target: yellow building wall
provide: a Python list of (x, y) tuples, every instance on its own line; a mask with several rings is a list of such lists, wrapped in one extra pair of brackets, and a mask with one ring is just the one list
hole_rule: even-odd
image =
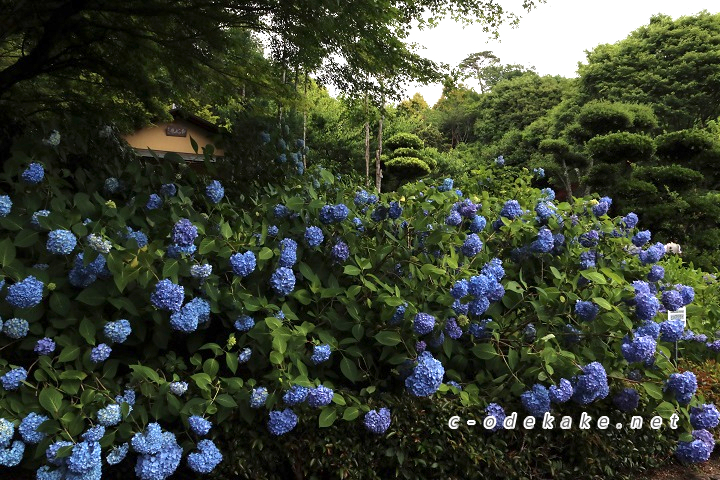
[[(159, 124), (146, 127), (134, 133), (125, 136), (125, 140), (135, 149), (150, 149), (157, 152), (173, 152), (189, 154), (195, 153), (191, 145), (190, 140), (190, 136), (197, 142), (199, 150), (199, 154), (202, 154), (202, 148), (209, 144), (213, 144), (210, 132), (192, 123), (179, 119), (172, 122)], [(166, 131), (168, 126), (187, 129), (187, 134), (185, 137), (173, 136), (167, 136)], [(224, 150), (216, 148), (214, 152), (214, 156), (224, 156)]]

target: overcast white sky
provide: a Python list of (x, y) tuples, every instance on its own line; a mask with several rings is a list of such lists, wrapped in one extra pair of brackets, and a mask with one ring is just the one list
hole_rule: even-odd
[[(528, 13), (524, 13), (518, 28), (502, 27), (499, 40), (490, 40), (479, 26), (463, 27), (448, 19), (433, 29), (414, 32), (408, 40), (426, 47), (420, 53), (432, 60), (456, 66), (467, 56), (472, 53), (489, 50), (499, 57), (503, 64), (518, 64), (535, 67), (540, 75), (561, 75), (567, 77), (576, 77), (577, 63), (586, 61), (585, 50), (591, 50), (599, 44), (616, 42), (625, 38), (634, 30), (649, 23), (651, 15), (661, 13), (676, 18), (706, 10), (715, 13), (720, 12), (720, 2), (713, 0), (550, 0)], [(443, 88), (439, 85), (408, 87), (407, 97), (419, 91), (431, 107), (439, 98)], [(510, 9), (518, 2), (504, 1), (503, 5)]]

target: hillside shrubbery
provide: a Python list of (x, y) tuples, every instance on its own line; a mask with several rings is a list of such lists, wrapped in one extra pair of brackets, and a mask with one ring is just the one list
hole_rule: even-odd
[[(252, 478), (283, 478), (324, 473), (362, 478), (461, 478), (480, 467), (499, 477), (510, 474), (568, 476), (587, 469), (598, 475), (643, 464), (673, 443), (683, 461), (703, 461), (715, 445), (707, 431), (718, 425), (715, 409), (695, 394), (695, 377), (674, 367), (674, 343), (679, 340), (688, 361), (717, 356), (717, 284), (674, 262), (663, 270), (664, 247), (651, 241), (650, 228), (634, 215), (607, 217), (611, 199), (584, 199), (573, 204), (555, 202), (553, 191), (533, 189), (526, 174), (512, 179), (496, 168), (473, 172), (460, 186), (448, 179), (435, 185), (411, 182), (390, 195), (373, 195), (317, 167), (270, 185), (233, 184), (209, 161), (207, 177), (169, 161), (113, 163), (92, 171), (58, 162), (56, 144), (16, 153), (2, 172), (0, 263), (4, 280), (0, 309), (3, 325), (0, 340), (0, 464), (38, 470), (39, 479), (111, 477), (132, 469), (140, 479), (166, 478), (179, 468)], [(578, 430), (581, 412), (628, 423), (631, 414), (645, 418), (641, 431)], [(500, 421), (514, 411), (520, 416), (516, 430), (488, 432), (480, 426), (448, 429), (450, 415)], [(649, 430), (647, 423), (655, 414), (667, 421), (679, 413), (678, 429)], [(687, 305), (691, 333), (664, 313)], [(546, 411), (558, 417), (554, 432), (537, 432)], [(570, 433), (557, 428), (562, 414), (574, 418)], [(534, 431), (520, 427), (527, 414), (539, 419)], [(566, 433), (583, 440), (565, 448)], [(529, 445), (538, 447), (534, 464), (526, 451)]]

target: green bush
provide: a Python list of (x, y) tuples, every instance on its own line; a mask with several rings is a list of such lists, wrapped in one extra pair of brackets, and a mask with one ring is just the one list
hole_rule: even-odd
[(713, 135), (706, 131), (695, 129), (686, 129), (672, 132), (660, 135), (655, 139), (657, 147), (657, 155), (663, 160), (669, 162), (679, 162), (684, 163), (695, 156), (713, 148), (717, 142)]
[(594, 135), (603, 135), (608, 133), (626, 130), (632, 126), (632, 114), (624, 104), (604, 101), (590, 101), (581, 107), (576, 121), (586, 130), (590, 132)]
[[(47, 447), (60, 440), (70, 443), (56, 452), (61, 464), (88, 448), (105, 454), (158, 424), (180, 443), (174, 457), (189, 466), (204, 434), (189, 429), (190, 416), (203, 416), (217, 425), (209, 433), (226, 455), (218, 474), (253, 478), (316, 475), (417, 478), (464, 478), (485, 467), (498, 478), (518, 469), (528, 479), (589, 471), (620, 471), (602, 461), (618, 459), (637, 437), (644, 442), (627, 466), (687, 438), (689, 405), (662, 387), (676, 368), (670, 360), (672, 343), (661, 340), (652, 355), (654, 366), (628, 362), (621, 353), (622, 339), (642, 323), (634, 306), (634, 281), (646, 278), (652, 262), (629, 252), (635, 229), (624, 228), (621, 219), (592, 213), (598, 201), (552, 202), (550, 192), (531, 188), (529, 172), (492, 166), (453, 184), (411, 183), (374, 201), (348, 180), (319, 169), (272, 184), (227, 183), (224, 197), (212, 178), (227, 179), (212, 161), (206, 161), (207, 176), (166, 161), (113, 162), (90, 170), (57, 160), (61, 147), (37, 145), (31, 150), (15, 150), (0, 178), (5, 198), (0, 199), (0, 265), (5, 282), (0, 317), (28, 322), (5, 320), (0, 345), (0, 410), (16, 427), (36, 413), (49, 417), (38, 428), (46, 437), (28, 446), (21, 465), (32, 470), (46, 464)], [(613, 397), (624, 388), (635, 388), (641, 400), (636, 415), (680, 416), (680, 430), (631, 434), (587, 432), (572, 450), (566, 447), (568, 433), (559, 430), (548, 437), (525, 432), (469, 433), (455, 439), (445, 431), (448, 411), (482, 417), (491, 402), (521, 416), (539, 409), (526, 401), (529, 392), (560, 384), (561, 378), (574, 381), (575, 401), (551, 406), (553, 414), (576, 416), (583, 410), (626, 418), (613, 404)], [(102, 467), (111, 477), (158, 458), (136, 442), (129, 457), (115, 467)], [(119, 418), (100, 434), (99, 443), (81, 436), (104, 417), (100, 410), (118, 404)], [(607, 373), (584, 392), (594, 401), (585, 401), (578, 377), (589, 364)], [(35, 185), (18, 180), (31, 162), (45, 164), (45, 177)], [(390, 408), (389, 426), (375, 424), (372, 436), (362, 425), (384, 407)], [(43, 284), (19, 302), (16, 293), (32, 275)], [(28, 377), (14, 389), (8, 372), (26, 368)], [(132, 330), (121, 340), (112, 329), (121, 318)], [(33, 352), (45, 336), (56, 343), (55, 351)], [(55, 242), (59, 229), (71, 232), (78, 244)], [(595, 320), (583, 320), (577, 301), (596, 310)], [(312, 389), (314, 401), (291, 401), (302, 388)], [(252, 409), (250, 400), (264, 387), (269, 395)], [(169, 285), (183, 286), (178, 298), (162, 290)], [(274, 418), (281, 412), (298, 420), (280, 424)], [(320, 345), (331, 350), (328, 360), (316, 358)], [(97, 474), (102, 466), (95, 460), (81, 463)], [(110, 344), (109, 358), (101, 359), (100, 344)], [(178, 394), (176, 382), (188, 382), (188, 393)], [(539, 445), (533, 464), (526, 445)], [(546, 218), (534, 209), (552, 203)], [(590, 230), (598, 232), (593, 246), (586, 246)], [(699, 361), (708, 351), (702, 349), (691, 356)], [(207, 276), (199, 274), (203, 265), (212, 267)], [(675, 288), (664, 280), (655, 287)]]
[(424, 161), (418, 158), (408, 157), (395, 157), (385, 163), (385, 166), (388, 171), (398, 176), (405, 178), (412, 178), (429, 174), (431, 170), (429, 165)]
[(619, 132), (596, 136), (587, 141), (586, 146), (589, 153), (595, 160), (608, 163), (616, 163), (625, 161), (636, 162), (647, 160), (652, 156), (655, 150), (655, 145), (652, 138), (642, 134), (637, 134), (626, 132)]
[(400, 132), (386, 139), (383, 145), (388, 149), (393, 150), (399, 148), (408, 148), (417, 150), (421, 150), (423, 147), (423, 142), (417, 135), (406, 132)]

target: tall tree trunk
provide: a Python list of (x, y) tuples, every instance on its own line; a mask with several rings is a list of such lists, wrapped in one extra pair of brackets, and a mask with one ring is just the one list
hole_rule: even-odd
[(370, 183), (369, 177), (370, 167), (370, 126), (369, 122), (368, 101), (368, 97), (366, 93), (365, 98), (365, 125), (364, 123), (365, 131), (365, 153), (366, 175), (366, 188), (368, 188)]
[(303, 116), (303, 150), (302, 157), (304, 168), (307, 169), (307, 157), (305, 152), (307, 135), (307, 112), (308, 108), (307, 103), (307, 96), (308, 76), (306, 71), (305, 73), (304, 91)]
[(379, 122), (378, 135), (378, 147), (376, 151), (376, 168), (375, 177), (376, 189), (379, 194), (381, 191), (382, 174), (381, 165), (382, 143), (382, 135), (384, 114), (381, 113)]
[(568, 197), (568, 201), (571, 205), (573, 202), (573, 196), (571, 180), (568, 173), (568, 168), (566, 164), (565, 160), (563, 157), (562, 162), (562, 163), (567, 192)]

